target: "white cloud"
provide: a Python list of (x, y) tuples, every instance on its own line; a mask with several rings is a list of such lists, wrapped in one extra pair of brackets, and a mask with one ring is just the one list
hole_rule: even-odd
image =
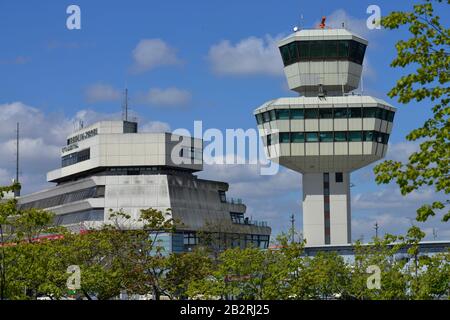
[(169, 124), (164, 122), (156, 121), (150, 121), (144, 124), (143, 124), (139, 131), (140, 132), (158, 133), (163, 132), (170, 132), (171, 129)]
[(97, 102), (112, 101), (116, 101), (120, 100), (121, 94), (120, 90), (115, 89), (110, 85), (99, 83), (88, 86), (85, 92), (85, 97), (87, 101), (93, 103)]
[(431, 189), (425, 189), (418, 191), (414, 191), (405, 196), (401, 195), (400, 190), (394, 185), (393, 187), (385, 188), (375, 192), (357, 193), (352, 199), (352, 206), (356, 209), (370, 209), (403, 208), (417, 208), (420, 203), (428, 202), (437, 197)]
[(192, 97), (191, 93), (187, 90), (181, 89), (175, 87), (163, 88), (165, 89), (157, 88), (152, 88), (145, 94), (141, 94), (139, 100), (143, 103), (152, 105), (157, 106), (183, 106), (189, 103)]
[(410, 141), (406, 141), (404, 142), (389, 144), (387, 153), (386, 158), (387, 159), (404, 162), (408, 161), (409, 156), (413, 153), (419, 151), (419, 147), (420, 143), (419, 141), (409, 142)]
[[(121, 119), (121, 113), (105, 114), (90, 110), (81, 110), (71, 117), (60, 114), (46, 114), (34, 107), (29, 106), (21, 102), (0, 104), (0, 157), (0, 185), (9, 184), (15, 175), (16, 135), (16, 123), (20, 121), (20, 177), (23, 187), (23, 195), (52, 185), (46, 183), (46, 173), (60, 166), (60, 149), (65, 143), (66, 137), (76, 129), (80, 120), (85, 125), (89, 125), (100, 120), (113, 119)], [(148, 122), (143, 126), (150, 131), (167, 131), (164, 129), (170, 129), (169, 125), (162, 122)]]
[(283, 66), (281, 57), (277, 45), (277, 39), (267, 34), (264, 38), (250, 37), (242, 40), (233, 45), (229, 40), (224, 40), (219, 43), (212, 46), (209, 51), (208, 55), (208, 59), (211, 65), (212, 70), (217, 74), (222, 75), (253, 75), (257, 74), (274, 75), (279, 75), (283, 74)]
[(171, 47), (161, 39), (144, 39), (139, 42), (134, 50), (133, 49), (132, 55), (134, 62), (134, 64), (131, 70), (137, 73), (147, 71), (152, 69), (158, 66), (167, 65), (173, 65), (181, 63), (179, 59), (176, 55), (175, 49)]
[[(343, 22), (346, 29), (366, 38), (371, 30), (368, 29), (366, 23), (366, 19), (359, 19), (350, 15), (343, 9), (337, 9), (327, 16), (326, 22), (326, 26), (333, 28), (342, 28), (342, 24)], [(316, 24), (317, 25), (321, 22), (317, 21)]]

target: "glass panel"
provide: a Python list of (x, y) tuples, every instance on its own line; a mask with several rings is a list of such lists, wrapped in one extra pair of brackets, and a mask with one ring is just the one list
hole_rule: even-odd
[(337, 41), (325, 41), (324, 50), (324, 57), (333, 58), (337, 57)]
[(299, 58), (298, 57), (298, 51), (297, 44), (298, 43), (294, 42), (290, 44), (289, 45), (290, 60), (290, 63), (293, 63), (298, 62)]
[(270, 113), (270, 120), (272, 121), (276, 120), (276, 117), (275, 110), (271, 110)]
[(294, 132), (292, 133), (291, 134), (291, 142), (296, 143), (303, 143), (305, 142), (304, 137), (304, 133), (300, 132)]
[(352, 61), (356, 62), (358, 53), (358, 43), (355, 41), (350, 41), (350, 45), (349, 52), (350, 61)]
[(364, 131), (364, 141), (373, 141), (374, 137), (373, 131)]
[(289, 49), (287, 45), (280, 47), (280, 50), (284, 64), (285, 66), (289, 64), (290, 64), (290, 62)]
[(305, 109), (305, 119), (317, 119), (319, 114), (318, 109), (314, 109), (312, 108), (310, 109)]
[(270, 120), (269, 112), (264, 112), (263, 114), (263, 118), (264, 122), (269, 122)]
[(365, 45), (361, 43), (356, 43), (358, 44), (356, 53), (355, 62), (362, 65), (366, 48), (366, 45)]
[(270, 146), (272, 141), (270, 133), (268, 136), (267, 134), (267, 145)]
[(291, 119), (304, 119), (304, 110), (302, 109), (291, 109), (290, 113)]
[(384, 109), (382, 109), (382, 112), (381, 119), (387, 121), (388, 115), (388, 110)]
[(334, 111), (334, 118), (338, 119), (347, 118), (348, 114), (348, 109), (346, 108), (335, 108)]
[(310, 56), (309, 41), (300, 41), (299, 43), (298, 41), (299, 55), (300, 59), (308, 59)]
[(336, 183), (342, 183), (343, 181), (343, 173), (341, 172), (336, 172), (335, 175), (335, 179)]
[(371, 107), (367, 108), (363, 108), (363, 117), (366, 118), (375, 118), (377, 110), (377, 108)]
[(384, 144), (388, 144), (389, 138), (389, 134), (383, 133), (382, 134), (382, 143)]
[(333, 116), (333, 110), (330, 108), (326, 108), (322, 109), (323, 108), (319, 109), (319, 114), (321, 119), (331, 119)]
[(349, 134), (349, 141), (352, 142), (358, 142), (362, 141), (362, 132), (360, 131), (350, 131)]
[(288, 120), (289, 118), (289, 109), (277, 109), (276, 111), (277, 119), (280, 120)]
[(338, 44), (338, 56), (342, 58), (348, 57), (349, 45), (349, 41), (345, 40), (340, 40)]
[(260, 125), (263, 123), (263, 119), (262, 114), (257, 114), (256, 116), (257, 124)]
[(395, 113), (392, 111), (388, 111), (387, 121), (392, 122), (393, 122)]
[(284, 132), (279, 134), (279, 142), (282, 143), (289, 143), (290, 141), (290, 134), (288, 132)]
[(323, 57), (324, 41), (311, 41), (310, 44), (310, 57), (313, 58), (321, 58)]
[(382, 138), (381, 133), (377, 132), (373, 132), (373, 141), (376, 142), (380, 143), (382, 142)]
[(319, 133), (320, 137), (320, 142), (333, 142), (333, 132), (321, 132)]
[(337, 142), (343, 142), (347, 141), (347, 132), (343, 131), (345, 132), (335, 132), (334, 135), (334, 141)]
[(279, 136), (280, 142), (281, 143), (289, 143), (291, 140), (289, 136), (289, 132), (280, 132)]
[(362, 111), (361, 109), (363, 108), (349, 108), (350, 118), (361, 118), (362, 116)]
[(318, 137), (318, 133), (316, 132), (307, 132), (306, 135), (306, 142), (317, 142), (319, 141)]

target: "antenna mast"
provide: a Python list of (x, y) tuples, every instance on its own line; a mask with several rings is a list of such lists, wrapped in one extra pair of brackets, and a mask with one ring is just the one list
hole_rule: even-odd
[[(16, 131), (16, 172), (15, 183), (19, 183), (19, 122), (17, 122)], [(14, 192), (14, 194), (16, 197), (20, 196), (20, 189), (16, 189)]]
[(292, 236), (291, 240), (293, 244), (295, 241), (294, 236), (295, 238), (295, 219), (294, 214), (291, 214), (290, 220), (291, 224), (291, 238)]
[(122, 117), (124, 121), (128, 121), (128, 90), (126, 87), (124, 94), (124, 101), (122, 113)]

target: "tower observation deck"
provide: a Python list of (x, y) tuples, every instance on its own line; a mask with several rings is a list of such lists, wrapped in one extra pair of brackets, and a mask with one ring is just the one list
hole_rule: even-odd
[(279, 98), (265, 103), (254, 111), (260, 135), (263, 140), (268, 158), (288, 168), (303, 174), (303, 234), (307, 246), (351, 243), (350, 173), (384, 157), (386, 153), (396, 109), (385, 101), (371, 96), (355, 95), (350, 92), (358, 88), (362, 72), (362, 66), (368, 41), (345, 29), (324, 29), (300, 30), (281, 40), (278, 44), (284, 65), (284, 72), (290, 89), (298, 93), (298, 97)]

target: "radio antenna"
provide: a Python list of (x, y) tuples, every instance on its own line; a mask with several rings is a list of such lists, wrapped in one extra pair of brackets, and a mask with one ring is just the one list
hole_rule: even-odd
[(122, 118), (124, 121), (128, 121), (128, 90), (126, 87), (124, 94), (124, 100), (122, 110)]
[[(16, 131), (16, 172), (15, 183), (19, 183), (19, 122), (17, 122)], [(14, 191), (14, 195), (17, 197), (20, 196), (20, 188), (19, 188)]]

